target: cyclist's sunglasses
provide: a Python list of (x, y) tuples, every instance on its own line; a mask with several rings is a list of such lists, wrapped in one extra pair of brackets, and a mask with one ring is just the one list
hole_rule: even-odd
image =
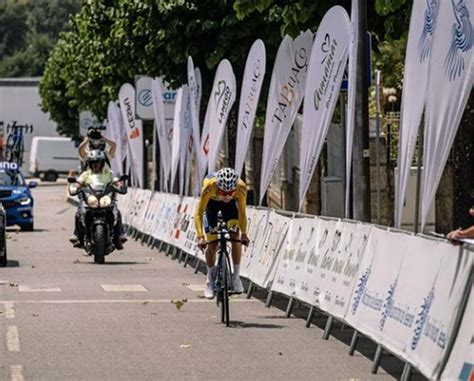
[(235, 194), (236, 190), (229, 191), (225, 191), (218, 189), (219, 195), (223, 197), (229, 196), (233, 196)]

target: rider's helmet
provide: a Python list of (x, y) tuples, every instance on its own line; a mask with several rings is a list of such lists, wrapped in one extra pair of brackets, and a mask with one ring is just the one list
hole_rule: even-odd
[(238, 180), (238, 176), (234, 169), (230, 168), (221, 168), (216, 174), (217, 181), (217, 185), (218, 189), (224, 192), (232, 192), (236, 190)]
[(103, 151), (99, 150), (93, 150), (89, 152), (87, 159), (87, 164), (91, 169), (93, 172), (97, 172), (102, 171), (106, 161), (105, 153)]

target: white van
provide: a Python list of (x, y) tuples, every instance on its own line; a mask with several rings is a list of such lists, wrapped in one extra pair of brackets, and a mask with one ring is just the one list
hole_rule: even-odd
[(36, 177), (40, 177), (46, 181), (56, 181), (60, 174), (67, 174), (72, 170), (78, 170), (80, 164), (80, 160), (78, 154), (78, 150), (71, 138), (61, 137), (33, 137), (31, 146), (29, 172)]

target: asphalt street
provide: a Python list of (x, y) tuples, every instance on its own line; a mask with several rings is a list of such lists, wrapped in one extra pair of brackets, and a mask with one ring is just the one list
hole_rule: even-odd
[[(336, 325), (329, 340), (322, 340), (325, 317), (316, 316), (310, 329), (305, 327), (306, 306), (297, 306), (291, 318), (285, 318), (286, 298), (276, 298), (273, 306), (266, 309), (264, 301), (266, 295), (262, 290), (249, 300), (242, 295), (231, 301), (231, 327), (227, 328), (221, 324), (215, 302), (203, 299), (201, 290), (206, 277), (158, 252), (130, 239), (124, 250), (107, 256), (105, 265), (94, 264), (92, 258), (83, 256), (83, 250), (73, 249), (68, 241), (73, 229), (75, 207), (66, 202), (66, 193), (64, 185), (35, 188), (35, 231), (30, 233), (9, 229), (7, 242), (9, 262), (7, 268), (0, 268), (0, 380), (151, 380), (212, 379), (267, 380), (310, 379), (314, 380), (393, 379), (399, 377), (403, 364), (389, 355), (385, 356), (377, 375), (370, 374), (371, 360), (376, 346), (363, 339), (354, 357), (347, 355), (352, 329)], [(181, 309), (177, 309), (176, 300), (185, 301)]]

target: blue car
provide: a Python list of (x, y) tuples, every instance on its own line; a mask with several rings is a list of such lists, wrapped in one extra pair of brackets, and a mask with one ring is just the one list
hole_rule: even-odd
[(30, 189), (37, 186), (37, 182), (30, 182), (28, 185), (19, 170), (10, 166), (0, 165), (0, 200), (5, 210), (7, 219), (6, 226), (19, 225), (22, 230), (29, 231), (34, 231), (34, 220), (33, 211), (34, 201)]

